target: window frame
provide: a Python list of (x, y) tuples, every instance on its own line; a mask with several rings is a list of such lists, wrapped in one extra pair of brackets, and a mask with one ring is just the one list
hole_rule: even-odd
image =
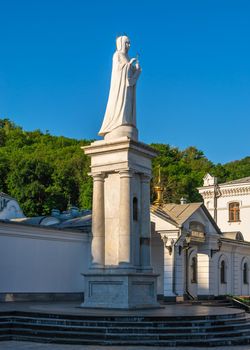
[(228, 221), (231, 222), (240, 222), (240, 203), (238, 202), (230, 202), (228, 206)]
[(243, 264), (242, 274), (243, 280), (243, 284), (248, 284), (248, 263), (245, 261)]
[(220, 282), (221, 284), (225, 284), (227, 283), (226, 280), (226, 262), (223, 258), (223, 260), (221, 260), (220, 265)]
[(198, 281), (197, 283), (198, 277), (198, 273), (197, 258), (196, 256), (193, 256), (191, 260), (191, 272), (192, 274), (191, 283), (196, 283), (197, 285)]

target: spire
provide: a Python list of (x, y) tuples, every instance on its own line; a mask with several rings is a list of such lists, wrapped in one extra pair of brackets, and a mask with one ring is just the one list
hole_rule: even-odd
[(163, 194), (164, 188), (162, 185), (161, 176), (161, 168), (159, 164), (158, 175), (158, 180), (155, 186), (154, 185), (154, 190), (156, 194), (156, 199), (153, 204), (160, 207), (164, 204), (163, 198)]

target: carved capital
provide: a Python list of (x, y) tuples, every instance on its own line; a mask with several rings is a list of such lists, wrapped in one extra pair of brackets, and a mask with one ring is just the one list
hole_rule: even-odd
[(119, 171), (120, 178), (131, 178), (133, 175), (133, 171), (130, 169), (124, 169)]
[(103, 173), (93, 173), (90, 175), (94, 178), (93, 179), (94, 182), (99, 181), (104, 182), (105, 174)]

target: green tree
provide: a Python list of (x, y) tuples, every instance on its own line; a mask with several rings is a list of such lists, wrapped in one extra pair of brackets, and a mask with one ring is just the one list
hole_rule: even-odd
[(34, 216), (38, 214), (43, 215), (48, 214), (47, 208), (46, 204), (49, 199), (47, 190), (51, 182), (51, 178), (53, 171), (53, 167), (48, 163), (41, 159), (37, 158), (22, 158), (21, 160), (17, 161), (15, 166), (12, 171), (9, 175), (7, 179), (8, 187), (10, 195), (14, 197), (20, 202), (25, 213), (29, 216)]

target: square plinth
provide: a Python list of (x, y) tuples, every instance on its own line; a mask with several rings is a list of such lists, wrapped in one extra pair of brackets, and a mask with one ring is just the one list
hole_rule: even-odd
[(158, 308), (156, 284), (158, 275), (149, 273), (133, 273), (129, 274), (121, 273), (91, 273), (87, 274), (84, 274), (85, 280), (84, 304), (83, 302), (80, 307), (91, 308), (126, 309), (149, 308)]

